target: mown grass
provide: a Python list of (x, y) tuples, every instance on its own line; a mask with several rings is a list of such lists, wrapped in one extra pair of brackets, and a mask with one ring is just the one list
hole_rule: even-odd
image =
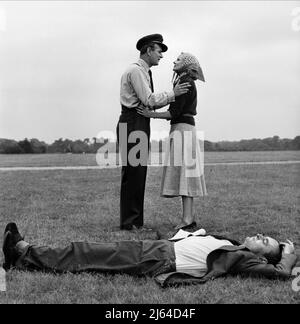
[[(0, 172), (0, 228), (4, 229), (5, 224), (10, 221), (16, 221), (28, 241), (40, 245), (60, 246), (72, 241), (117, 241), (125, 239), (135, 239), (156, 238), (156, 232), (142, 233), (121, 232), (117, 230), (119, 223), (119, 195), (120, 169), (104, 169), (100, 170), (66, 171)], [(291, 281), (276, 281), (235, 277), (221, 278), (203, 285), (162, 289), (150, 278), (135, 278), (124, 275), (83, 274), (77, 275), (68, 274), (58, 275), (13, 271), (8, 274), (8, 291), (4, 294), (0, 292), (0, 303), (107, 303), (111, 304), (142, 303), (155, 303), (159, 304), (174, 303), (184, 304), (189, 303), (201, 304), (208, 303), (300, 303), (300, 294), (292, 291)], [(288, 238), (294, 241), (297, 247), (300, 245), (299, 165), (266, 165), (238, 166), (211, 166), (205, 168), (206, 178), (209, 195), (205, 198), (196, 200), (197, 222), (209, 232), (227, 235), (242, 241), (245, 236), (259, 232), (263, 232), (282, 240)], [(171, 229), (179, 221), (181, 212), (180, 199), (164, 199), (159, 197), (161, 168), (149, 168), (145, 206), (145, 225), (155, 228)]]
[[(20, 154), (0, 154), (0, 167), (30, 167), (28, 166), (37, 167), (60, 166), (97, 166), (96, 154), (28, 154), (24, 155)], [(257, 152), (205, 152), (205, 163), (232, 162), (251, 162), (274, 161), (300, 161), (300, 151), (261, 151)], [(158, 161), (157, 153), (153, 153), (152, 161)], [(116, 160), (113, 155), (111, 160), (115, 162)]]

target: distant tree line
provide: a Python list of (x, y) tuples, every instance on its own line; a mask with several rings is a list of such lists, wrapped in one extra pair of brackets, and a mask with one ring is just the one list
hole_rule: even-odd
[[(96, 153), (105, 143), (108, 149), (114, 149), (116, 145), (115, 143), (111, 143), (108, 139), (103, 139), (99, 141), (95, 138), (91, 139), (87, 138), (83, 140), (58, 139), (51, 144), (46, 143), (37, 139), (29, 139), (25, 138), (24, 140), (18, 141), (7, 139), (0, 139), (0, 154), (32, 154), (55, 153), (71, 153), (75, 154), (90, 153)], [(298, 136), (293, 139), (280, 139), (278, 135), (263, 139), (254, 139), (235, 141), (228, 141), (212, 142), (205, 140), (204, 143), (204, 147), (205, 151), (266, 151), (289, 150), (300, 150), (300, 136)], [(159, 150), (163, 147), (162, 143), (152, 141), (152, 145)]]
[(87, 153), (96, 153), (100, 147), (109, 142), (106, 138), (101, 142), (94, 138), (91, 140), (87, 138), (83, 140), (77, 140), (63, 139), (61, 138), (55, 141), (51, 145), (37, 139), (29, 139), (25, 138), (25, 139), (21, 141), (17, 141), (8, 139), (0, 139), (0, 154), (31, 154), (54, 153), (72, 153), (76, 154)]
[(298, 136), (293, 139), (280, 139), (279, 136), (268, 137), (270, 138), (258, 139), (254, 139), (235, 141), (223, 141), (214, 143), (207, 141), (204, 142), (204, 147), (206, 151), (270, 151), (293, 150), (300, 150), (300, 136)]

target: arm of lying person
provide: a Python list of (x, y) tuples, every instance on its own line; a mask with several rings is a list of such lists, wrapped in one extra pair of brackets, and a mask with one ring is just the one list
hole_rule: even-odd
[(281, 259), (277, 264), (268, 263), (267, 259), (263, 257), (250, 258), (245, 261), (241, 260), (235, 267), (234, 272), (244, 275), (253, 276), (264, 277), (272, 279), (287, 279), (291, 276), (293, 268), (296, 264), (298, 259), (292, 242), (288, 241), (290, 243), (284, 243), (284, 248), (282, 252)]

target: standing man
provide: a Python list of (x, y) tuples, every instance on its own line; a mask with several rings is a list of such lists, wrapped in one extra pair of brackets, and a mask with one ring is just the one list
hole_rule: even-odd
[[(140, 106), (156, 109), (163, 107), (174, 101), (176, 96), (180, 96), (188, 91), (189, 85), (188, 83), (178, 85), (172, 90), (168, 92), (156, 93), (154, 91), (151, 68), (158, 65), (160, 60), (163, 56), (162, 53), (167, 51), (168, 47), (164, 44), (162, 35), (158, 34), (152, 34), (141, 38), (137, 43), (136, 47), (140, 54), (140, 58), (137, 63), (131, 64), (122, 76), (121, 81), (120, 99), (122, 111), (117, 128), (117, 136), (122, 158), (122, 174), (120, 204), (120, 228), (124, 230), (141, 229), (144, 224), (144, 198), (147, 169), (148, 154), (150, 139), (150, 119), (138, 114), (136, 110)], [(137, 152), (136, 156), (141, 162), (140, 164), (132, 163), (132, 159), (129, 154), (132, 148), (139, 144), (144, 146), (140, 152)], [(147, 138), (146, 143), (140, 139)], [(141, 137), (139, 137), (137, 132), (138, 130)]]

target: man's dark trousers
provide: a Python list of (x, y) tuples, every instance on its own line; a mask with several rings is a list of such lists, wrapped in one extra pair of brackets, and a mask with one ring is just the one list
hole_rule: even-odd
[(174, 244), (166, 240), (145, 240), (143, 241), (128, 241), (99, 243), (75, 242), (64, 248), (58, 248), (31, 246), (27, 247), (16, 263), (16, 268), (21, 270), (38, 271), (44, 271), (61, 273), (68, 272), (74, 273), (87, 272), (114, 273), (122, 273), (140, 276), (145, 275), (154, 276), (164, 272), (175, 271), (175, 257)]
[[(120, 195), (120, 229), (132, 229), (133, 225), (137, 227), (142, 227), (144, 224), (144, 199), (147, 171), (147, 163), (149, 150), (150, 128), (150, 119), (142, 116), (137, 113), (135, 109), (129, 109), (125, 107), (122, 107), (122, 111), (117, 128), (117, 136), (120, 147), (122, 159), (121, 192)], [(142, 158), (143, 163), (136, 166), (132, 166), (128, 157), (130, 150), (138, 144), (139, 140), (135, 143), (128, 143), (128, 138), (133, 131), (140, 131), (144, 133), (147, 139), (147, 147), (142, 157), (137, 155), (137, 158)], [(125, 134), (121, 132), (120, 124), (127, 125), (127, 131)], [(123, 164), (125, 161), (126, 165)]]

